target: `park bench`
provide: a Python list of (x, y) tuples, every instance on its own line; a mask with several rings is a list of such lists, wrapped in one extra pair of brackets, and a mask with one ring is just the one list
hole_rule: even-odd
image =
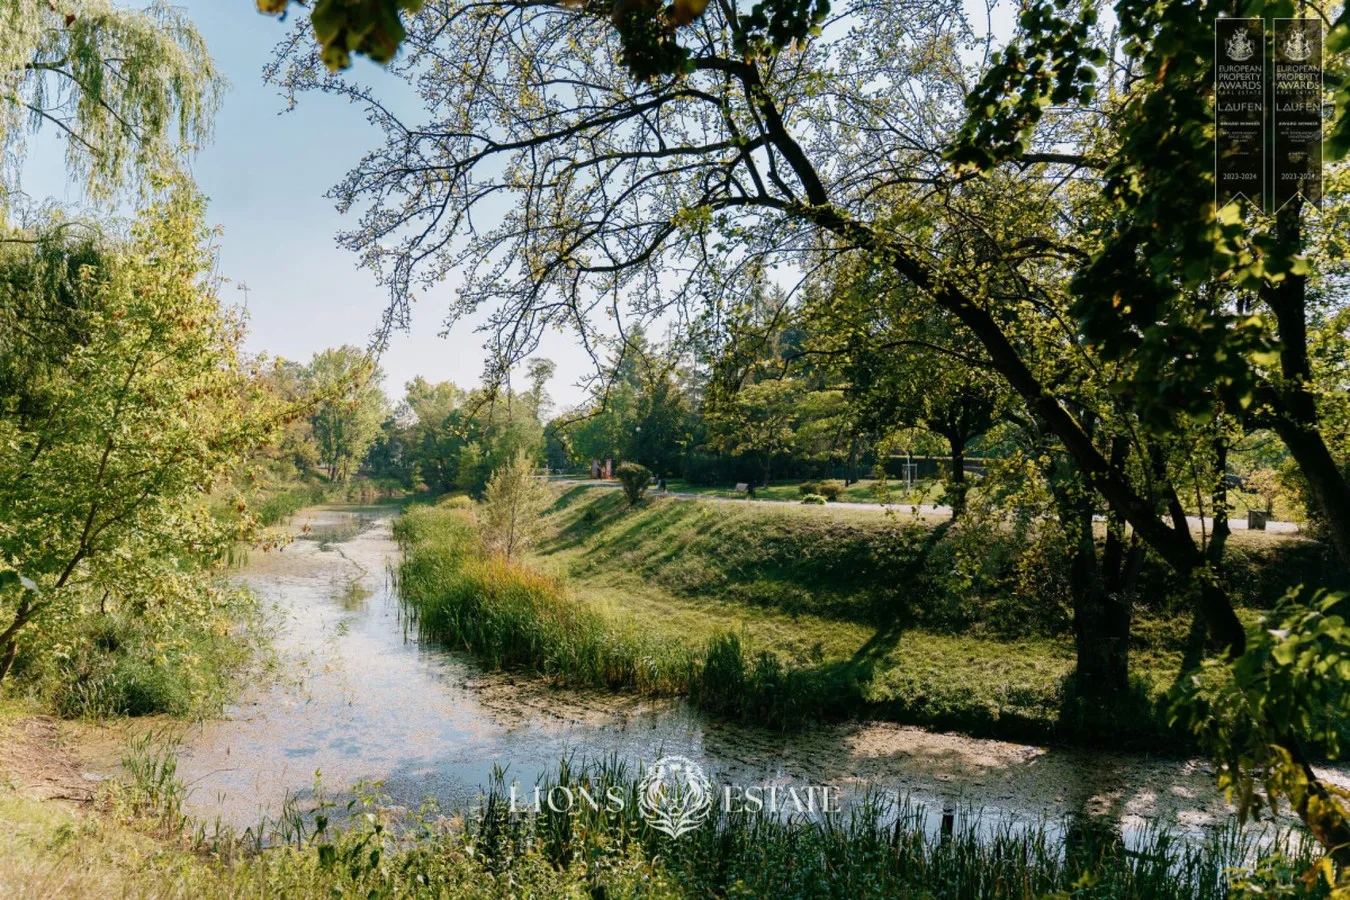
[(749, 485), (746, 483), (737, 483), (734, 488), (735, 492), (740, 493), (747, 493), (749, 489)]

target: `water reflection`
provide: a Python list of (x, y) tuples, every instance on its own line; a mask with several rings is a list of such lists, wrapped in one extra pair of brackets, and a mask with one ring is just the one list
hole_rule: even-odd
[(1206, 764), (970, 739), (882, 723), (823, 727), (797, 736), (705, 719), (680, 701), (643, 699), (606, 693), (556, 690), (534, 679), (482, 672), (470, 657), (419, 644), (405, 628), (387, 571), (397, 557), (386, 511), (317, 510), (301, 514), (295, 527), (310, 526), (311, 539), (293, 544), (283, 554), (256, 554), (239, 579), (257, 589), (285, 621), (279, 643), (289, 680), (251, 690), (226, 720), (204, 723), (187, 734), (180, 770), (194, 787), (189, 803), (194, 815), (244, 828), (279, 812), (287, 795), (306, 793), (318, 771), (329, 790), (377, 780), (395, 805), (416, 809), (429, 797), (446, 810), (474, 802), (497, 764), (524, 786), (553, 771), (563, 755), (622, 758), (634, 766), (672, 753), (700, 761), (716, 785), (837, 785), (846, 804), (876, 790), (923, 805), (935, 829), (945, 808), (969, 811), (992, 825), (1012, 817), (1029, 822), (1066, 823), (1070, 836), (1103, 827), (1126, 837), (1152, 825), (1195, 832), (1228, 817)]

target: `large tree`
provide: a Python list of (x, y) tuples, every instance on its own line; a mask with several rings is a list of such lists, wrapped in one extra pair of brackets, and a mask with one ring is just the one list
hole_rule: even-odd
[(200, 199), (183, 189), (142, 216), (128, 239), (92, 242), (64, 233), (0, 251), (0, 572), (0, 680), (13, 664), (20, 643), (49, 617), (81, 615), (95, 591), (114, 602), (166, 603), (192, 568), (185, 560), (217, 561), (245, 532), (246, 520), (212, 514), (203, 497), (269, 439), (283, 411), (240, 353), (244, 331), (238, 317), (219, 302)]
[(208, 138), (224, 84), (202, 40), (185, 11), (158, 0), (143, 9), (130, 9), (105, 0), (0, 0), (0, 146), (4, 149), (0, 171), (0, 216), (20, 187), (19, 176), (29, 136), (46, 127), (65, 142), (68, 170), (96, 198), (105, 198), (122, 189), (139, 186), (145, 173), (170, 167), (182, 153), (194, 151)]
[[(292, 90), (324, 89), (364, 103), (389, 137), (334, 190), (342, 207), (365, 206), (360, 225), (342, 239), (382, 273), (391, 290), (390, 323), (405, 322), (414, 291), (458, 267), (464, 274), (450, 320), (487, 308), (498, 374), (529, 353), (544, 327), (572, 327), (593, 346), (621, 295), (633, 316), (703, 320), (754, 289), (758, 273), (782, 264), (806, 269), (844, 254), (866, 254), (955, 320), (1118, 519), (1195, 587), (1194, 597), (1211, 633), (1238, 657), (1247, 635), (1186, 519), (1166, 463), (1133, 438), (1143, 427), (1163, 434), (1217, 409), (1257, 406), (1294, 454), (1343, 560), (1350, 564), (1350, 491), (1324, 435), (1309, 350), (1309, 280), (1328, 276), (1307, 261), (1298, 203), (1271, 222), (1214, 211), (1207, 97), (1214, 13), (1240, 13), (1238, 5), (1120, 0), (1115, 34), (1097, 28), (1095, 8), (1029, 4), (1010, 47), (992, 56), (968, 26), (962, 3), (848, 2), (789, 53), (764, 40), (766, 16), (721, 2), (677, 35), (675, 64), (634, 81), (629, 35), (610, 26), (611, 4), (492, 3), (431, 2), (409, 20), (404, 52), (391, 69), (423, 94), (427, 119), (406, 124), (368, 88), (324, 73), (304, 34), (290, 41), (274, 74)], [(1078, 386), (1018, 339), (1021, 328), (1055, 321), (1068, 335), (1060, 356), (1088, 352), (1107, 364), (1132, 419), (1121, 422), (1128, 464), (1118, 464), (1116, 433), (1096, 428), (1078, 414)], [(1350, 820), (1313, 774), (1294, 729), (1275, 723), (1271, 745), (1292, 762), (1287, 794), (1342, 864), (1350, 865)], [(1245, 10), (1287, 15), (1290, 3)], [(1329, 44), (1338, 51), (1348, 35), (1341, 24)]]
[(315, 402), (311, 424), (320, 462), (325, 466), (329, 480), (347, 482), (365, 460), (367, 452), (377, 439), (389, 406), (381, 386), (382, 374), (366, 352), (351, 346), (326, 349), (315, 354), (307, 369), (307, 387)]

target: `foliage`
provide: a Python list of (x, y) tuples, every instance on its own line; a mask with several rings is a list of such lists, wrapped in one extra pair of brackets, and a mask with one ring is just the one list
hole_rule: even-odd
[(636, 463), (625, 462), (615, 469), (615, 475), (620, 481), (630, 506), (635, 506), (641, 501), (648, 487), (652, 481), (652, 474), (647, 468)]
[[(197, 195), (181, 187), (141, 216), (127, 241), (98, 249), (94, 263), (83, 262), (67, 294), (45, 294), (48, 267), (63, 265), (63, 253), (21, 244), (4, 251), (9, 287), (0, 296), (3, 316), (23, 326), (0, 337), (0, 365), (11, 388), (0, 409), (0, 569), (30, 579), (36, 591), (0, 585), (5, 657), (0, 660), (0, 675), (9, 668), (21, 640), (48, 645), (47, 630), (63, 628), (105, 606), (156, 614), (199, 591), (197, 565), (219, 565), (236, 539), (247, 534), (252, 523), (246, 515), (213, 516), (202, 495), (269, 439), (282, 413), (239, 355), (244, 331), (236, 316), (219, 304)], [(65, 316), (43, 314), (63, 304)], [(44, 362), (33, 368), (30, 351)], [(236, 512), (247, 512), (241, 497)]]
[(746, 386), (712, 413), (712, 445), (730, 454), (751, 454), (759, 458), (763, 485), (768, 486), (774, 456), (789, 449), (795, 438), (795, 404), (801, 387), (791, 380), (772, 380)]
[(1276, 502), (1282, 496), (1282, 487), (1278, 473), (1270, 469), (1258, 469), (1247, 476), (1245, 490), (1256, 495), (1262, 500), (1267, 514), (1272, 513)]
[(827, 503), (827, 498), (819, 493), (807, 493), (802, 496), (801, 502), (806, 505), (823, 505)]
[(553, 498), (547, 484), (536, 477), (534, 464), (530, 455), (522, 449), (504, 466), (493, 473), (486, 486), (483, 499), (485, 543), (490, 550), (507, 558), (517, 557), (534, 543), (540, 531), (540, 516)]
[(604, 391), (575, 412), (561, 416), (552, 426), (566, 433), (571, 463), (585, 467), (597, 459), (625, 459), (635, 461), (658, 475), (677, 472), (684, 452), (692, 445), (693, 410), (691, 404), (689, 380), (675, 370), (675, 356), (665, 348), (652, 346), (640, 331), (630, 335), (608, 364)]
[[(1287, 800), (1324, 843), (1340, 824), (1339, 789), (1322, 784), (1313, 773), (1304, 747), (1318, 747), (1330, 759), (1339, 759), (1345, 747), (1344, 723), (1350, 715), (1350, 631), (1344, 616), (1348, 595), (1319, 592), (1305, 600), (1292, 592), (1276, 610), (1252, 627), (1246, 652), (1230, 665), (1210, 660), (1193, 676), (1174, 708), (1174, 715), (1187, 722), (1220, 763), (1220, 782), (1243, 819), (1258, 818), (1264, 805), (1274, 815), (1281, 800)], [(1324, 874), (1334, 881), (1336, 874), (1328, 865)]]
[[(622, 62), (635, 79), (649, 80), (691, 71), (689, 50), (676, 39), (677, 30), (694, 24), (704, 13), (709, 0), (673, 0), (668, 6), (632, 2), (576, 4), (590, 15), (611, 24), (620, 38)], [(420, 12), (426, 0), (360, 0), (354, 3), (335, 0), (318, 0), (311, 15), (314, 40), (319, 44), (322, 62), (332, 71), (349, 67), (352, 53), (363, 54), (380, 63), (389, 63), (407, 36), (402, 16)], [(745, 30), (737, 35), (742, 53), (753, 54), (771, 47), (786, 48), (816, 32), (830, 11), (829, 0), (758, 0), (744, 15)], [(285, 16), (291, 4), (302, 0), (256, 0), (259, 11)]]
[(827, 480), (820, 483), (819, 488), (817, 492), (827, 500), (833, 502), (839, 500), (843, 493), (845, 486), (841, 481), (835, 480)]
[(344, 346), (315, 353), (306, 373), (308, 392), (317, 402), (311, 420), (319, 461), (326, 467), (329, 480), (347, 482), (359, 467), (379, 434), (386, 413), (387, 401), (380, 387), (381, 373), (366, 353), (354, 347)]
[(0, 216), (17, 190), (27, 134), (44, 126), (56, 128), (65, 139), (67, 168), (96, 198), (107, 198), (121, 188), (144, 185), (144, 176), (173, 164), (175, 156), (198, 149), (208, 136), (226, 83), (216, 69), (203, 40), (185, 11), (158, 0), (145, 9), (129, 9), (106, 0), (63, 0), (48, 2), (0, 1), (0, 142), (4, 152), (0, 170)]

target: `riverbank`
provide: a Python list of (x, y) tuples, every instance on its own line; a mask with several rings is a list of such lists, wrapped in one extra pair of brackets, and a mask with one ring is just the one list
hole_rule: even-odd
[[(617, 492), (567, 487), (548, 513), (546, 533), (527, 566), (552, 578), (522, 586), (520, 573), (472, 568), (477, 581), (465, 588), (465, 606), (449, 603), (449, 618), (423, 620), (428, 632), (485, 656), (491, 664), (535, 669), (570, 684), (688, 694), (705, 708), (784, 727), (829, 717), (879, 719), (1012, 740), (1095, 742), (1174, 751), (1185, 743), (1168, 729), (1165, 702), (1185, 656), (1191, 616), (1183, 598), (1170, 597), (1165, 568), (1145, 565), (1133, 627), (1133, 692), (1109, 709), (1075, 702), (1072, 693), (1073, 650), (1065, 573), (1044, 569), (1044, 562), (1003, 530), (974, 526), (896, 522), (850, 510), (722, 504), (657, 497), (630, 509)], [(1247, 620), (1254, 620), (1271, 585), (1299, 581), (1328, 563), (1324, 548), (1309, 541), (1238, 533), (1229, 543), (1228, 576)], [(416, 562), (420, 548), (448, 541), (407, 519), (405, 538)], [(433, 593), (443, 576), (426, 572), (416, 583)], [(454, 513), (438, 512), (424, 522), (461, 521)]]
[[(31, 773), (0, 761), (0, 816), (14, 826), (0, 838), (0, 896), (312, 897), (387, 892), (410, 896), (837, 896), (1032, 897), (1093, 882), (1085, 896), (1223, 896), (1223, 867), (1249, 862), (1257, 830), (1238, 837), (1207, 765), (1111, 753), (976, 740), (882, 723), (852, 723), (787, 734), (697, 714), (686, 701), (611, 691), (559, 690), (546, 680), (484, 670), (471, 657), (418, 641), (401, 615), (387, 570), (399, 564), (386, 508), (305, 510), (294, 523), (306, 536), (279, 553), (256, 553), (238, 577), (276, 614), (282, 680), (250, 685), (224, 718), (174, 729), (171, 773), (163, 749), (141, 745), (138, 763), (117, 773), (129, 739), (143, 734), (144, 719), (105, 725), (35, 719), (31, 708), (0, 718), (0, 738), (7, 748), (27, 741), (26, 757), (37, 767), (60, 763), (55, 793), (115, 791), (119, 800), (56, 800)], [(582, 765), (582, 756), (622, 763), (631, 779), (655, 759), (673, 754), (695, 759), (716, 785), (833, 785), (847, 801), (848, 814), (827, 828), (788, 829), (782, 822), (753, 818), (706, 825), (674, 842), (622, 818), (564, 819), (486, 814), (478, 799), (499, 765), (528, 792), (537, 779), (557, 779), (559, 759), (572, 760), (572, 778), (605, 776)], [(924, 814), (853, 825), (852, 815), (869, 796)], [(1302, 861), (1284, 861), (1276, 870), (1286, 882), (1304, 870)], [(948, 840), (939, 834), (943, 809), (959, 810)], [(5, 727), (15, 721), (40, 733), (18, 742)], [(260, 854), (246, 839), (268, 833), (273, 848)], [(331, 818), (328, 831), (315, 835), (316, 813)], [(191, 819), (165, 825), (167, 809)], [(328, 798), (312, 790), (318, 769)]]
[(356, 806), (362, 814), (341, 825), (316, 820), (269, 834), (265, 849), (251, 836), (192, 831), (170, 808), (183, 785), (171, 775), (152, 792), (133, 781), (107, 791), (96, 808), (73, 809), (0, 791), (0, 894), (17, 899), (54, 897), (329, 898), (333, 897), (486, 898), (822, 898), (1033, 898), (1070, 895), (1108, 900), (1145, 897), (1210, 900), (1229, 896), (1233, 886), (1311, 897), (1327, 896), (1319, 882), (1298, 888), (1314, 860), (1285, 838), (1258, 852), (1258, 835), (1223, 830), (1196, 844), (1156, 833), (1129, 844), (1084, 820), (1065, 836), (1044, 826), (987, 828), (974, 817), (958, 816), (936, 833), (928, 827), (922, 809), (880, 798), (830, 820), (790, 821), (764, 811), (731, 811), (715, 802), (692, 830), (673, 838), (642, 809), (643, 772), (615, 763), (571, 761), (540, 785), (544, 797), (605, 797), (600, 803), (531, 808), (511, 804), (509, 788), (500, 777), (489, 783), (479, 804), (454, 819), (389, 810), (372, 795)]

